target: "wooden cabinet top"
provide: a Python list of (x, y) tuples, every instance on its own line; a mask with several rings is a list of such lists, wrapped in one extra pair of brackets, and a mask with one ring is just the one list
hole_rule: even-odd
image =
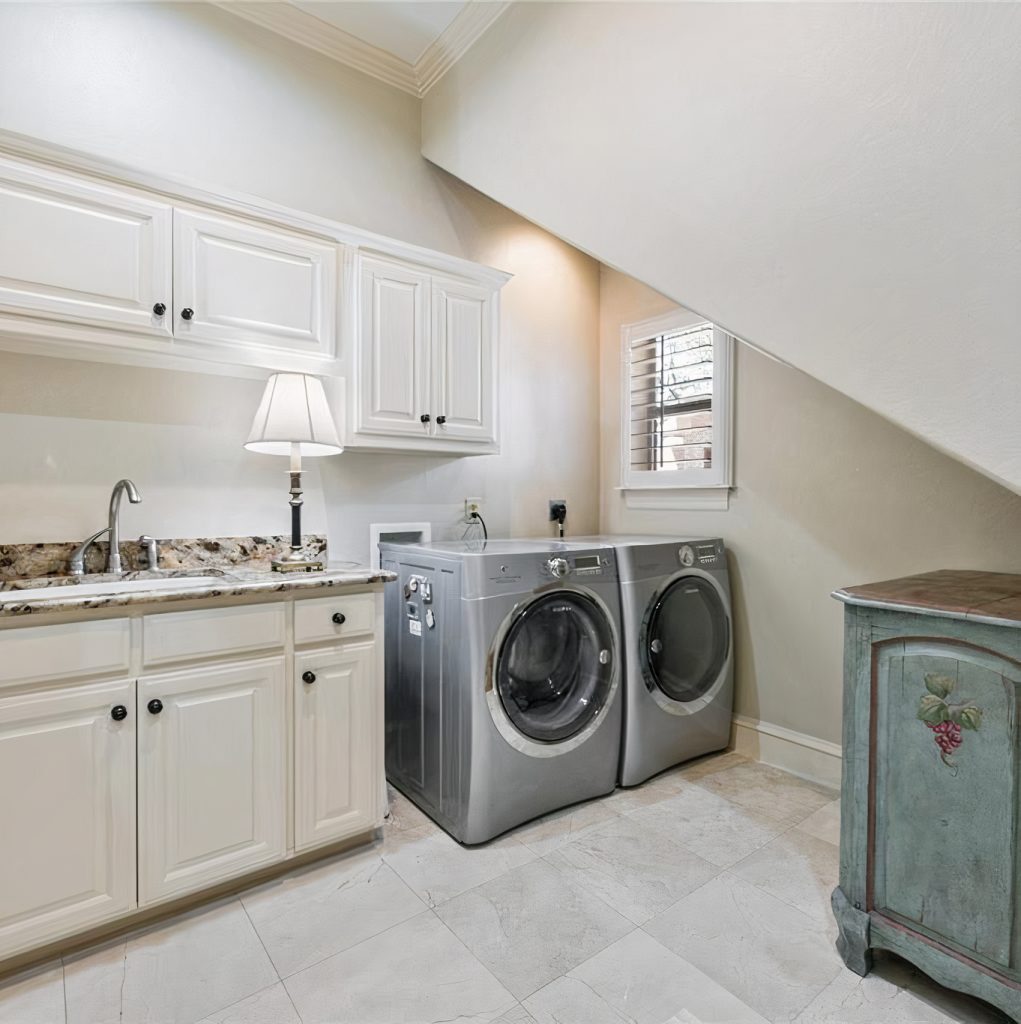
[(948, 570), (944, 569), (895, 579), (845, 588), (835, 592), (833, 596), (846, 604), (906, 610), (955, 618), (977, 619), (1004, 625), (1021, 626), (1021, 575), (965, 570)]

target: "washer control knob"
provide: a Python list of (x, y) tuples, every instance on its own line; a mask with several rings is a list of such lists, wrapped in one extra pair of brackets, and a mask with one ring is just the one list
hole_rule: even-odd
[(696, 559), (695, 553), (692, 547), (688, 545), (683, 545), (678, 552), (678, 557), (681, 564), (686, 567), (694, 566)]
[(566, 577), (570, 572), (570, 565), (566, 558), (560, 557), (553, 557), (548, 560), (546, 564), (549, 571), (553, 576), (560, 578)]

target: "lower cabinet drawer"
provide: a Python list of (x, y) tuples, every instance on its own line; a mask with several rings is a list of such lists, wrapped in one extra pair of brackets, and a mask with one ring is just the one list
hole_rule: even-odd
[(283, 646), (285, 638), (285, 606), (281, 601), (256, 604), (172, 613), (146, 615), (144, 619), (143, 648), (144, 665), (151, 666), (218, 655), (256, 653)]
[(130, 661), (130, 625), (128, 619), (111, 619), (91, 622), (74, 622), (43, 626), (28, 626), (0, 631), (0, 688), (58, 680), (102, 675), (109, 677), (126, 674)]
[(0, 960), (127, 913), (135, 907), (135, 735), (136, 725), (134, 680), (119, 680), (0, 699), (0, 879)]
[(294, 622), (295, 644), (303, 644), (343, 640), (354, 637), (372, 635), (375, 623), (375, 596), (371, 593), (343, 594), (327, 598), (296, 600), (294, 604)]
[(147, 676), (139, 679), (138, 790), (139, 905), (146, 906), (199, 889), (281, 860), (286, 855), (286, 769), (287, 729), (284, 657), (276, 657)]

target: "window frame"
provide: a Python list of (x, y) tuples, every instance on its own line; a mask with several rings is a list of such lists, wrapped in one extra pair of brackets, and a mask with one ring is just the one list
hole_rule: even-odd
[[(733, 337), (707, 319), (685, 310), (676, 310), (669, 313), (621, 327), (621, 385), (620, 389), (621, 431), (619, 440), (621, 489), (625, 491), (685, 492), (699, 490), (728, 490), (732, 487), (733, 385)], [(632, 409), (630, 386), (632, 345), (637, 342), (677, 331), (688, 330), (703, 324), (711, 326), (713, 333), (713, 377), (712, 400), (713, 427), (712, 468), (669, 471), (636, 469), (631, 466), (630, 443), (630, 428)]]

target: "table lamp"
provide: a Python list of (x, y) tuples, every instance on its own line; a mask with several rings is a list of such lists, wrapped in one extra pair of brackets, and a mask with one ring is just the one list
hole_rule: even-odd
[(324, 567), (320, 560), (304, 557), (302, 550), (301, 525), (301, 458), (337, 454), (343, 451), (322, 383), (317, 377), (299, 373), (275, 373), (269, 377), (248, 438), (243, 447), (258, 453), (290, 456), (291, 551), (272, 562), (273, 570), (284, 572), (297, 571), (321, 571)]

